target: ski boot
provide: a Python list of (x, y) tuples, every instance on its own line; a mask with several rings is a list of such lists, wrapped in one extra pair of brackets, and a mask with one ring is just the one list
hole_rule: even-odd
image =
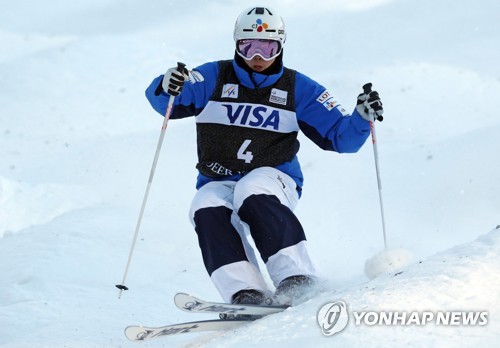
[(301, 302), (305, 299), (306, 296), (314, 286), (316, 282), (312, 277), (301, 275), (297, 275), (286, 278), (280, 282), (273, 297), (272, 305), (278, 305), (291, 306)]
[[(233, 295), (231, 303), (234, 304), (259, 305), (266, 303), (266, 297), (264, 292), (257, 290), (250, 289), (246, 290), (242, 290)], [(228, 320), (232, 319), (245, 320), (254, 320), (263, 317), (259, 315), (233, 314), (229, 314), (221, 313), (219, 315), (220, 319), (224, 319)]]

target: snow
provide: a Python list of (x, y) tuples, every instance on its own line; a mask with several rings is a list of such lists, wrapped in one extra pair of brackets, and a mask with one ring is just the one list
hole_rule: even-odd
[[(285, 19), (288, 31), (284, 63), (323, 83), (350, 110), (363, 84), (372, 81), (384, 101), (385, 119), (377, 131), (389, 248), (408, 250), (413, 256), (410, 266), (369, 279), (364, 274), (365, 262), (384, 250), (372, 147), (368, 141), (358, 154), (341, 155), (323, 152), (302, 136), (300, 158), (306, 179), (303, 196), (296, 211), (306, 230), (312, 252), (324, 272), (323, 293), (300, 305), (234, 331), (176, 336), (139, 344), (145, 347), (187, 347), (416, 346), (496, 346), (500, 336), (500, 228), (500, 166), (498, 153), (500, 125), (496, 102), (500, 93), (500, 3), (496, 1), (406, 0), (304, 1), (268, 1)], [(126, 284), (130, 289), (119, 299), (115, 285), (121, 282), (162, 122), (144, 99), (144, 90), (152, 79), (180, 60), (192, 67), (208, 61), (233, 57), (232, 26), (243, 5), (236, 0), (212, 1), (192, 0), (187, 7), (176, 2), (112, 0), (34, 2), (2, 2), (0, 17), (0, 334), (0, 347), (137, 347), (123, 336), (124, 327), (134, 324), (157, 326), (211, 317), (180, 312), (171, 301), (177, 291), (189, 292), (205, 299), (220, 299), (204, 270), (195, 233), (186, 217), (194, 191), (196, 146), (193, 119), (170, 121)], [(324, 303), (345, 300), (350, 311), (488, 311), (490, 320), (486, 326), (357, 326), (352, 317), (347, 328), (329, 338), (322, 335), (315, 316)]]
[(403, 248), (398, 248), (396, 249), (385, 249), (372, 257), (365, 262), (365, 272), (366, 276), (370, 279), (374, 279), (380, 275), (387, 273), (394, 273), (400, 271), (406, 267), (411, 263), (413, 257), (411, 252)]

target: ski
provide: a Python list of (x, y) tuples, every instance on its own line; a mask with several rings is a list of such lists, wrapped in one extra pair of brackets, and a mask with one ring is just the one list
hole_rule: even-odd
[(281, 312), (288, 308), (287, 306), (263, 306), (257, 305), (235, 304), (230, 304), (205, 301), (188, 294), (182, 293), (177, 293), (174, 298), (175, 305), (180, 309), (187, 312), (198, 313), (216, 313), (220, 314), (251, 315), (263, 316)]
[(125, 329), (125, 335), (129, 340), (138, 342), (142, 341), (146, 341), (166, 336), (170, 336), (179, 334), (211, 331), (226, 330), (234, 329), (250, 322), (249, 320), (231, 320), (213, 319), (215, 320), (197, 321), (189, 322), (157, 327), (130, 326)]
[(240, 304), (230, 304), (205, 301), (190, 295), (183, 293), (177, 293), (174, 298), (175, 305), (180, 309), (187, 312), (196, 313), (209, 313), (222, 315), (222, 317), (233, 316), (233, 319), (218, 319), (188, 322), (158, 327), (130, 326), (125, 329), (125, 334), (128, 339), (132, 341), (145, 341), (161, 337), (187, 333), (226, 330), (233, 329), (247, 324), (264, 316), (284, 311), (288, 307), (284, 306), (264, 306)]

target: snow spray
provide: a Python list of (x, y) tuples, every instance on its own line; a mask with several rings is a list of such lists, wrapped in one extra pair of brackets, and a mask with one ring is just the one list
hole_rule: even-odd
[(396, 272), (407, 266), (411, 261), (413, 257), (411, 252), (407, 250), (402, 248), (396, 249), (386, 249), (369, 259), (365, 263), (365, 273), (368, 278), (372, 279), (380, 275), (389, 273)]

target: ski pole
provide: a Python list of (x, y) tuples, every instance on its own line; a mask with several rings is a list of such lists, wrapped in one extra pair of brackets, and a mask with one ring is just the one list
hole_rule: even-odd
[[(370, 114), (371, 118), (370, 125), (370, 129), (372, 140), (374, 155), (376, 173), (377, 177), (377, 181), (379, 197), (380, 208), (383, 233), (384, 243), (385, 249), (387, 249), (387, 245), (386, 228), (384, 212), (382, 194), (382, 188), (380, 172), (379, 165), (378, 150), (376, 133), (375, 128), (375, 121), (376, 117), (374, 113), (374, 110), (370, 108)], [(368, 83), (363, 86), (364, 93), (368, 95), (371, 91), (372, 84)]]
[[(128, 286), (125, 286), (125, 282), (131, 262), (135, 246), (145, 209), (151, 186), (156, 168), (167, 127), (170, 116), (172, 111), (173, 105), (175, 98), (174, 96), (170, 96), (161, 130), (160, 135), (155, 154), (147, 185), (139, 215), (134, 234), (126, 265), (125, 270), (121, 284), (115, 285), (119, 290), (119, 294), (118, 298), (122, 298), (121, 297), (123, 290), (128, 290)], [(184, 71), (185, 64), (178, 62), (177, 70), (181, 72)]]

